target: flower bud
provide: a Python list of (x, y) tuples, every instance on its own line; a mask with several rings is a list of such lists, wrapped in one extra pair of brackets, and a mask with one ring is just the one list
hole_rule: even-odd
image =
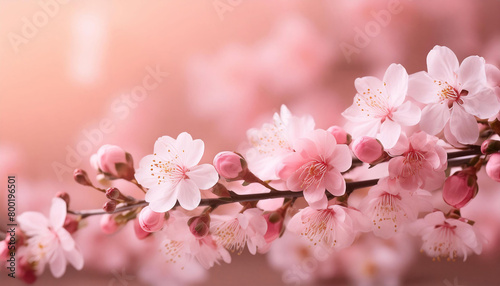
[(86, 186), (93, 186), (87, 174), (84, 170), (80, 169), (75, 169), (73, 175), (75, 181), (80, 184)]
[(347, 133), (344, 129), (338, 126), (331, 126), (326, 130), (334, 136), (337, 142), (337, 144), (350, 144), (351, 140), (351, 135)]
[(97, 153), (91, 156), (91, 165), (98, 170), (102, 172), (110, 179), (122, 178), (128, 180), (133, 180), (135, 171), (133, 165), (133, 161), (132, 156), (121, 148), (117, 146), (113, 145), (104, 145), (99, 148)]
[(234, 180), (240, 178), (244, 173), (247, 169), (247, 164), (244, 158), (240, 155), (234, 152), (225, 151), (217, 154), (214, 159), (213, 164), (215, 168), (220, 175), (226, 179)]
[(281, 213), (274, 211), (276, 212), (271, 212), (263, 215), (263, 216), (266, 220), (267, 224), (267, 231), (264, 237), (267, 243), (269, 243), (280, 237), (280, 236), (283, 226), (284, 219)]
[(71, 234), (72, 234), (78, 230), (79, 223), (78, 222), (78, 221), (71, 217), (67, 216), (66, 217), (63, 227)]
[(136, 237), (140, 240), (142, 240), (148, 237), (151, 233), (144, 230), (141, 226), (138, 219), (135, 219), (134, 222), (134, 230)]
[(351, 148), (356, 157), (363, 162), (371, 164), (377, 161), (383, 157), (385, 153), (382, 145), (377, 139), (366, 136), (358, 138), (351, 143)]
[(105, 211), (108, 213), (113, 213), (115, 210), (118, 203), (117, 201), (113, 200), (109, 200), (104, 204), (103, 209)]
[(116, 200), (120, 197), (121, 193), (117, 188), (111, 187), (106, 190), (106, 194), (105, 194), (108, 199), (112, 200)]
[(478, 191), (477, 178), (474, 168), (468, 168), (461, 171), (456, 172), (451, 176), (447, 178), (444, 184), (443, 189), (443, 198), (446, 203), (455, 208), (461, 208), (467, 204), (471, 199), (475, 197)]
[(163, 213), (159, 213), (152, 211), (150, 207), (146, 205), (141, 211), (138, 218), (139, 224), (145, 232), (155, 232), (161, 230), (165, 221), (165, 214)]
[(497, 153), (499, 150), (500, 152), (500, 141), (488, 139), (483, 142), (481, 146), (481, 152), (484, 154), (490, 154)]
[(500, 153), (496, 153), (491, 155), (486, 165), (486, 172), (490, 178), (498, 182), (500, 182)]
[(102, 216), (100, 222), (100, 226), (102, 231), (107, 234), (111, 234), (117, 231), (120, 227), (120, 225), (116, 222), (115, 217), (114, 215), (106, 214)]
[(69, 208), (70, 198), (68, 193), (64, 192), (58, 192), (56, 195), (56, 197), (63, 199), (65, 201), (67, 208)]
[(191, 232), (196, 238), (202, 238), (208, 235), (210, 226), (210, 219), (209, 215), (204, 214), (206, 215), (202, 215), (195, 217), (190, 218), (188, 222), (188, 225)]

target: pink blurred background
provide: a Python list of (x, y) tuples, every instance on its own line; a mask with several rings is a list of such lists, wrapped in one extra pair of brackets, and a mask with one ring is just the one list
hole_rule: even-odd
[[(495, 0), (473, 1), (348, 0), (330, 1), (234, 1), (224, 0), (186, 1), (18, 1), (0, 0), (0, 174), (4, 179), (8, 173), (18, 175), (18, 213), (28, 210), (47, 212), (52, 196), (59, 191), (71, 193), (73, 209), (99, 208), (105, 200), (101, 195), (72, 182), (71, 170), (77, 167), (90, 170), (89, 158), (102, 144), (116, 144), (133, 154), (136, 162), (151, 152), (156, 139), (163, 135), (175, 136), (184, 130), (205, 141), (206, 150), (203, 161), (210, 162), (216, 153), (223, 150), (236, 150), (245, 141), (247, 128), (259, 126), (285, 103), (296, 114), (312, 114), (320, 128), (343, 123), (340, 113), (352, 103), (355, 78), (368, 75), (380, 76), (390, 63), (402, 63), (410, 74), (425, 69), (427, 52), (436, 44), (448, 46), (462, 59), (470, 55), (480, 54), (490, 63), (500, 66), (500, 2)], [(77, 241), (95, 257), (88, 260), (82, 273), (70, 269), (62, 279), (56, 280), (47, 273), (37, 281), (42, 285), (64, 285), (70, 282), (77, 285), (150, 285), (136, 272), (146, 260), (140, 254), (149, 246), (133, 241), (133, 233), (126, 229), (120, 237), (130, 237), (130, 241), (113, 246), (119, 237), (100, 238), (99, 230), (95, 228), (94, 234), (77, 235)], [(465, 262), (431, 264), (430, 259), (419, 253), (404, 277), (403, 285), (445, 285), (457, 278), (461, 285), (496, 285), (500, 274), (486, 270), (500, 267), (498, 249), (482, 257), (472, 257)], [(205, 274), (194, 268), (195, 278), (177, 280), (207, 285), (283, 285), (282, 273), (269, 265), (265, 255), (233, 255), (233, 263), (215, 267)], [(345, 277), (304, 283), (310, 285), (350, 284)], [(5, 226), (5, 189), (1, 186), (0, 230)], [(129, 186), (118, 183), (119, 187), (132, 195), (141, 195)], [(103, 248), (86, 246), (84, 241), (91, 241)], [(120, 247), (135, 249), (120, 255)], [(3, 272), (0, 281), (7, 279)]]

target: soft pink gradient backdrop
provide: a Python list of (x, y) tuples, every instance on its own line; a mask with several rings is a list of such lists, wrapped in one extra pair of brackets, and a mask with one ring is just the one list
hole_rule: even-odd
[[(341, 42), (352, 44), (356, 28), (364, 28), (374, 17), (371, 12), (387, 8), (387, 1), (344, 0), (340, 1), (243, 1), (220, 18), (212, 1), (75, 1), (59, 5), (59, 10), (17, 52), (9, 40), (13, 33), (22, 35), (23, 17), (30, 19), (42, 9), (36, 1), (20, 1), (0, 0), (0, 173), (3, 179), (7, 174), (16, 174), (18, 179), (18, 211), (35, 210), (47, 212), (51, 197), (58, 191), (68, 191), (73, 199), (72, 208), (97, 208), (105, 201), (100, 194), (75, 184), (67, 171), (59, 180), (52, 166), (54, 162), (66, 164), (67, 147), (74, 148), (85, 138), (84, 130), (96, 129), (103, 118), (115, 122), (115, 130), (103, 135), (102, 142), (91, 147), (94, 154), (101, 144), (117, 144), (132, 153), (137, 163), (142, 156), (151, 153), (153, 144), (158, 137), (164, 135), (176, 136), (184, 130), (205, 141), (206, 151), (203, 161), (210, 162), (217, 151), (237, 149), (249, 127), (258, 126), (284, 103), (297, 114), (311, 113), (321, 128), (343, 123), (339, 113), (351, 104), (354, 93), (354, 78), (367, 75), (380, 76), (389, 64), (394, 62), (403, 64), (410, 73), (425, 69), (425, 56), (435, 44), (450, 46), (460, 59), (473, 54), (480, 54), (493, 64), (500, 65), (500, 1), (418, 1), (400, 0), (402, 11), (394, 15), (386, 26), (348, 63), (340, 50)], [(272, 42), (273, 31), (288, 18), (301, 18), (328, 46), (329, 54), (305, 90), (286, 90), (288, 82), (281, 82), (278, 91), (260, 79), (256, 83), (265, 85), (265, 91), (258, 96), (236, 100), (247, 100), (249, 112), (230, 112), (235, 98), (222, 99), (210, 107), (214, 114), (198, 112), (191, 101), (201, 94), (192, 95), (193, 89), (202, 91), (208, 84), (207, 79), (193, 76), (192, 68), (194, 64), (205, 61), (220, 62), (227, 45), (237, 45), (254, 57), (262, 45), (287, 49), (288, 42)], [(408, 276), (408, 284), (416, 285), (430, 281), (442, 286), (444, 278), (452, 281), (457, 274), (463, 285), (478, 285), (480, 276), (490, 282), (498, 278), (498, 273), (488, 273), (483, 265), (499, 268), (498, 255), (488, 262), (472, 256), (467, 262), (432, 264), (425, 256)], [(201, 285), (281, 285), (281, 274), (272, 270), (263, 256), (233, 255), (233, 264), (216, 267), (209, 272), (210, 280)], [(113, 112), (113, 104), (143, 81), (147, 67), (159, 67), (169, 75), (122, 119)], [(114, 276), (108, 272), (103, 274), (86, 268), (81, 273), (70, 269), (64, 279), (54, 280), (47, 272), (40, 280), (40, 285), (64, 285), (70, 281), (76, 285), (107, 285)], [(1, 186), (0, 228), (5, 224), (5, 188)], [(224, 77), (224, 67), (208, 65), (206, 72)], [(292, 71), (272, 63), (267, 68), (285, 74)], [(89, 156), (81, 156), (80, 168), (90, 170)], [(139, 195), (134, 189), (119, 184), (127, 193)], [(136, 278), (126, 285), (142, 285)], [(0, 280), (4, 283), (6, 276), (3, 271)], [(303, 42), (311, 44), (312, 40), (306, 38)]]

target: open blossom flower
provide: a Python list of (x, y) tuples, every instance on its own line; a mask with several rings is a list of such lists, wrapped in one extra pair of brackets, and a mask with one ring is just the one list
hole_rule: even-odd
[(447, 154), (443, 147), (437, 144), (438, 139), (423, 132), (418, 132), (407, 138), (406, 135), (402, 135), (396, 146), (388, 151), (392, 155), (400, 155), (389, 160), (389, 172), (391, 177), (396, 179), (400, 186), (406, 190), (413, 191), (419, 188), (431, 191), (437, 189), (443, 185), (445, 178), (445, 170), (447, 166)]
[(292, 231), (305, 237), (313, 244), (324, 243), (326, 246), (341, 249), (350, 246), (353, 242), (358, 232), (368, 232), (371, 228), (368, 219), (362, 213), (355, 209), (345, 207), (338, 205), (331, 205), (324, 209), (314, 209), (310, 207), (306, 207), (293, 216), (288, 223), (288, 230)]
[(64, 200), (60, 198), (53, 198), (48, 220), (43, 214), (36, 212), (26, 212), (21, 214), (17, 219), (22, 230), (28, 238), (27, 243), (28, 262), (37, 264), (37, 275), (42, 273), (46, 264), (50, 264), (50, 269), (53, 276), (59, 278), (65, 273), (67, 261), (78, 270), (82, 270), (84, 262), (82, 255), (78, 250), (72, 237), (63, 226), (66, 216), (66, 204)]
[(460, 65), (455, 54), (449, 48), (441, 46), (435, 46), (429, 53), (427, 57), (427, 64), (428, 72), (419, 72), (410, 77), (408, 94), (418, 101), (427, 104), (422, 111), (422, 119), (420, 123), (422, 130), (434, 136), (445, 128), (445, 136), (449, 142), (457, 141), (463, 144), (473, 144), (478, 140), (479, 130), (475, 117), (486, 119), (497, 114), (500, 108), (498, 101), (494, 92), (487, 84), (484, 59), (477, 56), (466, 57)]
[(293, 151), (293, 141), (297, 139), (305, 136), (309, 133), (314, 130), (315, 122), (311, 116), (305, 116), (301, 117), (293, 116), (288, 108), (282, 104), (280, 114), (275, 113), (273, 117), (273, 122), (264, 124), (261, 129), (251, 129), (247, 131), (247, 137), (252, 147), (247, 152), (245, 156), (249, 165), (250, 170), (258, 177), (264, 180), (275, 180), (279, 179), (276, 173), (276, 168), (284, 157)]
[(422, 237), (423, 244), (421, 249), (434, 259), (440, 260), (443, 259), (450, 261), (463, 256), (465, 261), (468, 255), (473, 252), (479, 255), (482, 251), (483, 237), (475, 229), (475, 228), (467, 223), (457, 219), (452, 219), (446, 218), (442, 212), (438, 211), (426, 215), (423, 219), (419, 219), (410, 226), (413, 233)]
[(401, 126), (411, 126), (415, 125), (419, 122), (421, 115), (420, 109), (410, 101), (405, 101), (408, 88), (408, 74), (403, 66), (396, 64), (391, 64), (388, 68), (382, 81), (380, 79), (370, 76), (356, 79), (355, 84), (357, 92), (355, 96), (353, 105), (347, 109), (341, 114), (349, 121), (345, 129), (355, 138), (365, 135), (378, 138), (385, 148), (390, 148), (395, 145), (401, 133)]
[(217, 243), (234, 253), (235, 252), (241, 254), (245, 246), (248, 245), (249, 253), (255, 254), (257, 250), (263, 248), (266, 244), (265, 236), (267, 229), (267, 223), (265, 219), (262, 215), (262, 211), (256, 208), (246, 210), (242, 213), (238, 213), (235, 217), (227, 215), (211, 215), (211, 231)]
[(156, 142), (154, 148), (154, 154), (144, 157), (140, 162), (140, 166), (136, 173), (136, 179), (140, 184), (148, 189), (145, 199), (153, 212), (165, 212), (173, 208), (177, 200), (184, 209), (191, 210), (195, 208), (199, 205), (201, 198), (200, 189), (208, 189), (216, 184), (218, 180), (218, 175), (215, 169), (212, 165), (208, 164), (197, 165), (201, 159), (204, 152), (204, 145), (203, 141), (199, 139), (195, 140), (188, 133), (183, 132), (175, 139), (171, 137), (167, 136), (160, 137)]
[(431, 210), (432, 206), (430, 202), (430, 193), (422, 190), (418, 190), (412, 194), (397, 187), (397, 185), (388, 178), (384, 178), (379, 180), (378, 184), (371, 188), (368, 194), (363, 200), (359, 208), (373, 223), (372, 228), (375, 235), (382, 238), (389, 238), (402, 231), (407, 224), (416, 220), (420, 211)]
[(309, 205), (318, 208), (326, 208), (328, 202), (325, 192), (327, 189), (332, 195), (339, 196), (344, 195), (346, 188), (345, 181), (341, 173), (349, 169), (352, 163), (352, 159), (350, 151), (347, 145), (343, 144), (337, 145), (334, 136), (327, 131), (318, 129), (313, 132), (307, 137), (296, 141), (294, 145), (295, 152), (291, 153), (283, 159), (282, 165), (278, 170), (278, 174), (281, 179), (286, 181), (287, 187), (292, 191), (304, 191), (304, 196)]
[(172, 211), (167, 222), (168, 225), (164, 232), (165, 238), (161, 244), (161, 252), (165, 255), (167, 263), (175, 263), (179, 264), (181, 268), (193, 259), (195, 259), (206, 269), (211, 268), (221, 260), (227, 263), (231, 263), (231, 257), (227, 250), (216, 242), (210, 233), (204, 236), (196, 235), (190, 231), (188, 224), (189, 217), (178, 211)]

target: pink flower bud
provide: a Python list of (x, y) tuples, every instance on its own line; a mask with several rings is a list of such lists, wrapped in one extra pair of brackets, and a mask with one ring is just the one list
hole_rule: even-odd
[(106, 190), (106, 194), (105, 194), (108, 199), (113, 200), (117, 200), (120, 196), (121, 193), (120, 192), (117, 188), (111, 187)]
[(498, 182), (500, 182), (500, 153), (496, 153), (491, 155), (486, 165), (486, 172), (490, 178)]
[(66, 217), (63, 227), (71, 234), (72, 234), (78, 230), (78, 224), (79, 226), (78, 220), (77, 222), (74, 218), (67, 216)]
[(208, 235), (210, 226), (210, 217), (207, 215), (201, 215), (199, 216), (190, 218), (188, 222), (189, 228), (192, 234), (197, 238), (203, 238)]
[(469, 168), (457, 172), (451, 176), (447, 178), (444, 184), (443, 189), (443, 198), (446, 203), (455, 208), (461, 208), (467, 204), (471, 199), (475, 197), (478, 191), (477, 177), (473, 168)]
[(283, 225), (284, 219), (282, 215), (278, 212), (271, 212), (266, 214), (262, 215), (266, 219), (267, 225), (267, 231), (264, 237), (267, 243), (269, 243), (279, 238), (283, 229)]
[(101, 217), (100, 224), (101, 229), (104, 233), (109, 234), (115, 233), (116, 231), (120, 229), (120, 225), (116, 222), (115, 217), (116, 216), (112, 215), (106, 214)]
[(102, 172), (110, 179), (122, 178), (128, 180), (133, 180), (135, 172), (133, 165), (133, 161), (132, 156), (121, 148), (117, 146), (113, 145), (104, 145), (99, 148), (98, 153), (91, 156), (91, 165)]
[(492, 140), (488, 139), (483, 142), (481, 146), (481, 152), (484, 154), (490, 154), (497, 153), (499, 150), (500, 152), (500, 141)]
[(142, 240), (148, 237), (151, 233), (144, 230), (141, 226), (138, 219), (135, 219), (134, 222), (134, 230), (136, 237), (140, 240)]
[(113, 213), (116, 209), (116, 205), (117, 207), (118, 202), (114, 200), (109, 200), (104, 204), (103, 209), (105, 211), (108, 213)]
[(357, 158), (363, 162), (368, 163), (373, 163), (383, 157), (384, 153), (383, 147), (380, 142), (376, 139), (368, 136), (365, 136), (358, 138), (351, 144), (351, 148)]
[(216, 155), (214, 159), (213, 164), (219, 174), (226, 179), (238, 179), (247, 168), (246, 160), (239, 155), (233, 152), (225, 151), (226, 152), (221, 152)]
[(337, 142), (337, 144), (350, 144), (351, 140), (351, 136), (342, 128), (338, 126), (332, 126), (327, 129), (328, 133), (329, 132), (334, 136)]
[(86, 186), (93, 186), (86, 172), (87, 171), (85, 171), (81, 169), (75, 169), (73, 175), (75, 181), (80, 184)]
[(165, 221), (165, 214), (163, 213), (159, 213), (152, 211), (150, 207), (146, 205), (141, 211), (139, 215), (138, 221), (142, 229), (147, 232), (155, 232), (161, 230)]

